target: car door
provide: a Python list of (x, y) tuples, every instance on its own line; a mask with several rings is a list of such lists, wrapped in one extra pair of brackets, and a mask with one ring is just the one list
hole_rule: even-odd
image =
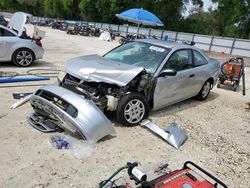
[(11, 46), (16, 40), (17, 38), (13, 33), (4, 28), (1, 28), (0, 26), (0, 58), (3, 60), (11, 60), (6, 57), (10, 57), (10, 55), (8, 53)]
[(210, 70), (208, 62), (204, 56), (199, 51), (195, 50), (193, 50), (193, 60), (194, 64), (195, 78), (194, 77), (195, 84), (193, 88), (196, 93), (198, 94), (199, 90), (200, 91), (206, 80), (212, 76), (210, 72), (208, 71)]
[(158, 76), (154, 94), (154, 109), (156, 110), (165, 106), (167, 106), (178, 102), (184, 100), (193, 96), (195, 92), (193, 89), (195, 88), (194, 83), (195, 85), (195, 72), (193, 69), (193, 67), (192, 50), (188, 49), (184, 49), (176, 51), (170, 56), (170, 57), (163, 67), (162, 70), (169, 68), (174, 69), (178, 72), (177, 73), (176, 76), (166, 76), (164, 77)]

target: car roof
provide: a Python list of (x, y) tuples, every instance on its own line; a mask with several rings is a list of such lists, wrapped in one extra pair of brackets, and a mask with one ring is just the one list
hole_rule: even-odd
[(17, 32), (3, 25), (0, 25), (0, 28), (2, 28), (6, 30), (7, 30), (12, 33), (16, 36), (17, 34)]
[(200, 52), (208, 61), (209, 58), (203, 51), (196, 47), (188, 44), (179, 43), (171, 41), (167, 41), (154, 39), (139, 39), (135, 41), (139, 41), (149, 43), (155, 45), (156, 45), (170, 49), (176, 50), (183, 49), (193, 49)]
[(135, 41), (139, 41), (149, 43), (155, 45), (161, 46), (163, 47), (172, 49), (173, 48), (185, 48), (196, 49), (196, 48), (190, 45), (186, 44), (179, 43), (170, 41), (159, 40), (153, 39), (139, 39)]

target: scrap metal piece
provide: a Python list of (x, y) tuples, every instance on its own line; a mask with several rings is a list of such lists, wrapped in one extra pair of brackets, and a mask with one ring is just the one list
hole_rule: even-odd
[(21, 99), (28, 95), (33, 94), (31, 93), (12, 93), (14, 99)]
[(36, 113), (31, 113), (31, 114), (27, 116), (27, 120), (30, 125), (36, 129), (42, 132), (48, 133), (49, 132), (62, 132), (62, 129), (52, 120), (44, 117)]
[(32, 95), (31, 93), (30, 95), (28, 95), (19, 100), (15, 103), (12, 105), (11, 105), (10, 109), (15, 109), (19, 107), (29, 101)]
[(63, 129), (66, 129), (72, 132), (77, 132), (85, 139), (91, 141), (96, 142), (104, 137), (104, 136), (115, 133), (115, 131), (110, 121), (106, 117), (103, 113), (92, 101), (88, 100), (82, 96), (75, 93), (62, 87), (55, 85), (47, 85), (37, 90), (32, 96), (30, 101), (31, 105), (36, 113), (43, 116), (57, 121), (59, 126)]
[(140, 123), (140, 124), (142, 127), (146, 127), (152, 131), (153, 132), (157, 134), (165, 140), (171, 145), (175, 147), (177, 150), (182, 145), (187, 138), (187, 136), (184, 130), (178, 127), (177, 126), (175, 123), (170, 125), (170, 127), (165, 131), (149, 120), (145, 120)]
[(178, 127), (177, 126), (175, 122), (173, 124), (172, 122), (169, 128), (164, 131), (170, 134), (170, 135), (168, 139), (168, 142), (176, 148), (178, 149), (185, 141), (187, 138), (186, 132), (182, 129)]

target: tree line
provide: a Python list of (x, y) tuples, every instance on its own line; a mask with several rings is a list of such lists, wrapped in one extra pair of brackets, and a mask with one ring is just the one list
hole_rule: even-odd
[[(65, 19), (80, 20), (98, 22), (119, 24), (123, 24), (124, 22), (115, 17), (116, 14), (131, 8), (143, 8), (155, 14), (161, 19), (164, 24), (164, 29), (168, 30), (201, 34), (223, 36), (242, 38), (249, 39), (250, 37), (250, 0), (211, 0), (217, 4), (217, 9), (214, 10), (210, 9), (204, 13), (202, 0), (124, 0), (0, 0), (0, 10), (9, 12), (22, 11), (30, 13), (35, 16), (40, 16)], [(184, 18), (183, 13), (187, 7), (187, 3), (191, 1), (193, 5), (188, 16)]]

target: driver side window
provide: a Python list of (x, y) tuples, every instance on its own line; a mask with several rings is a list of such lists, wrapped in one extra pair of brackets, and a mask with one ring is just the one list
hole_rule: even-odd
[(164, 68), (169, 68), (177, 70), (175, 71), (180, 71), (191, 68), (193, 67), (192, 62), (192, 54), (191, 50), (181, 50), (174, 52), (170, 58), (167, 62)]

